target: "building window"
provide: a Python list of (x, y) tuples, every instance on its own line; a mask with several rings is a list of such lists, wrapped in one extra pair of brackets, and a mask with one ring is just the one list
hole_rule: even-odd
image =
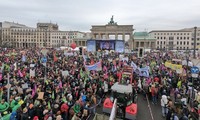
[(189, 37), (187, 37), (187, 40), (189, 40)]
[(177, 41), (179, 38), (180, 37), (177, 37)]
[(191, 43), (191, 45), (194, 45), (194, 43)]
[(163, 37), (159, 38), (162, 39), (162, 38)]
[(182, 41), (181, 40), (180, 45), (182, 45)]
[(165, 36), (164, 39), (166, 39)]
[(182, 37), (179, 38), (182, 40)]
[(169, 37), (169, 40), (174, 40), (174, 37), (170, 36), (172, 37)]
[(177, 46), (179, 44), (178, 40), (177, 42)]
[(186, 38), (187, 37), (184, 37), (184, 41)]
[(159, 41), (157, 41), (158, 46), (159, 45)]
[(156, 35), (156, 33), (153, 34)]
[(184, 40), (183, 45), (185, 45), (185, 41)]
[(189, 41), (187, 41), (187, 45), (189, 45)]
[(156, 38), (159, 39), (159, 37)]

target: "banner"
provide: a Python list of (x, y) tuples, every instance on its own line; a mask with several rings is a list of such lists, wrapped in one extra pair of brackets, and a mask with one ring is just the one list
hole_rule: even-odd
[(0, 82), (2, 79), (2, 74), (0, 72)]
[(90, 52), (95, 52), (96, 50), (96, 44), (95, 40), (88, 40), (87, 43), (87, 51)]
[(93, 65), (85, 65), (85, 68), (89, 71), (94, 70), (99, 71), (103, 70), (102, 69), (101, 61), (98, 62)]
[(124, 51), (125, 46), (124, 45), (124, 41), (116, 41), (115, 44), (115, 50), (116, 52), (123, 53)]
[(66, 69), (66, 71), (62, 71), (62, 76), (66, 77), (70, 74), (69, 73)]
[(22, 57), (22, 62), (26, 62), (26, 56), (24, 54)]
[(110, 41), (107, 40), (105, 41), (101, 41), (100, 44), (101, 42), (100, 47), (102, 50), (114, 50), (114, 45), (115, 41), (108, 40)]
[(140, 71), (139, 75), (145, 77), (149, 77), (149, 67), (147, 66), (143, 68), (139, 68), (139, 72)]
[(132, 60), (131, 65), (132, 66), (134, 71), (135, 71), (136, 74), (139, 74), (139, 76), (148, 77), (149, 77), (149, 72), (150, 68), (151, 67), (147, 66), (143, 68), (139, 68)]
[(173, 64), (169, 62), (165, 62), (165, 66), (172, 69), (172, 70), (181, 71), (182, 71), (182, 65), (174, 64)]
[(30, 77), (35, 77), (35, 68), (34, 70), (30, 69)]
[(125, 61), (128, 62), (129, 61), (128, 57), (125, 57), (123, 58), (122, 59), (124, 63)]
[(131, 64), (132, 68), (133, 66), (134, 71), (138, 68), (136, 64), (132, 61)]

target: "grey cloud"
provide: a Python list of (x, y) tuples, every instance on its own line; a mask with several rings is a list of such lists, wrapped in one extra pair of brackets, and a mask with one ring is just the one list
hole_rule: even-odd
[(13, 21), (28, 25), (29, 26), (35, 27), (37, 22), (53, 22), (58, 24), (62, 30), (72, 30), (89, 31), (92, 25), (102, 25), (107, 23), (112, 15), (114, 15), (114, 20), (120, 24), (133, 24), (136, 31), (147, 29), (149, 30), (156, 29), (178, 29), (182, 27), (184, 28), (187, 27), (200, 26), (200, 22), (198, 22), (200, 19), (200, 1), (196, 0), (189, 0), (185, 1), (181, 0), (123, 0), (125, 1), (119, 0), (0, 0), (0, 21)]

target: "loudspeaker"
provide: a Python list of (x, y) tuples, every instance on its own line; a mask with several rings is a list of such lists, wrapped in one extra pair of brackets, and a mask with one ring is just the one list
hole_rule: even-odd
[(82, 55), (82, 47), (79, 47), (79, 55)]
[(138, 47), (138, 58), (143, 58), (144, 52), (144, 48), (140, 47), (139, 49)]

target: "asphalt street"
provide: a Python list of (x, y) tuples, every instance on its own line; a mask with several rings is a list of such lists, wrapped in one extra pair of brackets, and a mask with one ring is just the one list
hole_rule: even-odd
[(161, 100), (158, 101), (159, 103), (155, 105), (153, 104), (152, 103), (150, 99), (149, 101), (149, 106), (151, 107), (153, 119), (152, 119), (148, 105), (148, 103), (146, 99), (144, 99), (144, 96), (140, 95), (138, 95), (138, 111), (137, 120), (164, 120), (166, 119), (162, 117), (160, 102), (159, 101)]

